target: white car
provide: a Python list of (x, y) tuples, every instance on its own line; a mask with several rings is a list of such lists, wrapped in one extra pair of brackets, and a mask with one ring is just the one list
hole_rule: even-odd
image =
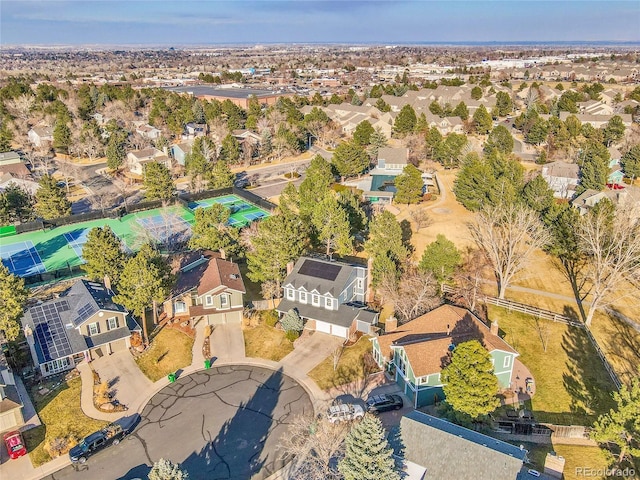
[(364, 410), (361, 405), (355, 404), (340, 404), (338, 405), (331, 406), (327, 412), (327, 417), (330, 422), (333, 423), (345, 421), (350, 421), (363, 418), (364, 414)]

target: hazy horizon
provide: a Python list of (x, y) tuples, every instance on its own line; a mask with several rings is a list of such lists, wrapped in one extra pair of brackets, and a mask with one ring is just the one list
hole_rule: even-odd
[(244, 1), (238, 0), (216, 1), (151, 1), (145, 0), (119, 1), (3, 0), (0, 6), (0, 43), (4, 46), (112, 46), (129, 45), (184, 46), (278, 44), (473, 45), (518, 44), (634, 44), (640, 42), (640, 2), (636, 1), (462, 1), (345, 1), (321, 0), (291, 1)]

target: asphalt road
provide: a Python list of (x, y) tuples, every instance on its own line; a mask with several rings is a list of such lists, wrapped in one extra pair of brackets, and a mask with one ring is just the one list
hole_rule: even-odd
[(288, 426), (298, 414), (313, 414), (313, 408), (307, 393), (299, 384), (280, 372), (253, 366), (228, 366), (202, 371), (177, 380), (156, 394), (142, 412), (140, 422), (131, 435), (118, 445), (109, 447), (90, 458), (84, 465), (70, 466), (46, 478), (58, 480), (66, 479), (121, 480), (146, 477), (154, 461), (163, 458), (180, 463), (192, 480), (205, 479), (264, 479), (283, 466), (282, 453), (278, 447), (280, 438), (286, 434)]

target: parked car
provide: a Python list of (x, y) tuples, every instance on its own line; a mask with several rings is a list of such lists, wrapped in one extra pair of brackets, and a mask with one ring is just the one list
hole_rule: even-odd
[(12, 459), (16, 459), (27, 454), (27, 450), (24, 442), (20, 432), (18, 431), (12, 431), (3, 435), (3, 440), (9, 456)]
[(69, 452), (70, 460), (74, 463), (85, 463), (87, 458), (109, 446), (116, 445), (127, 435), (128, 431), (123, 430), (121, 425), (113, 423), (96, 432), (91, 434), (83, 439), (80, 443), (72, 448)]
[(328, 420), (332, 423), (355, 420), (360, 419), (364, 416), (364, 410), (361, 405), (355, 404), (341, 404), (337, 405), (331, 406), (327, 412), (327, 416)]
[(367, 411), (373, 413), (377, 413), (384, 412), (392, 410), (400, 410), (403, 406), (403, 400), (400, 396), (396, 395), (388, 395), (383, 394), (379, 395), (370, 396), (366, 402), (367, 407)]

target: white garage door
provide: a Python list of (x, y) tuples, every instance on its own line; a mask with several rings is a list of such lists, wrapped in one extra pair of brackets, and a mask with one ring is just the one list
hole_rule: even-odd
[(0, 415), (0, 433), (5, 431), (14, 429), (17, 425), (15, 415), (13, 410), (9, 411)]
[(346, 327), (344, 327), (333, 325), (332, 327), (332, 331), (331, 333), (335, 336), (337, 336), (343, 338), (347, 338), (347, 334), (348, 330)]
[(316, 322), (316, 330), (325, 333), (331, 333), (331, 325), (325, 322), (317, 321)]

